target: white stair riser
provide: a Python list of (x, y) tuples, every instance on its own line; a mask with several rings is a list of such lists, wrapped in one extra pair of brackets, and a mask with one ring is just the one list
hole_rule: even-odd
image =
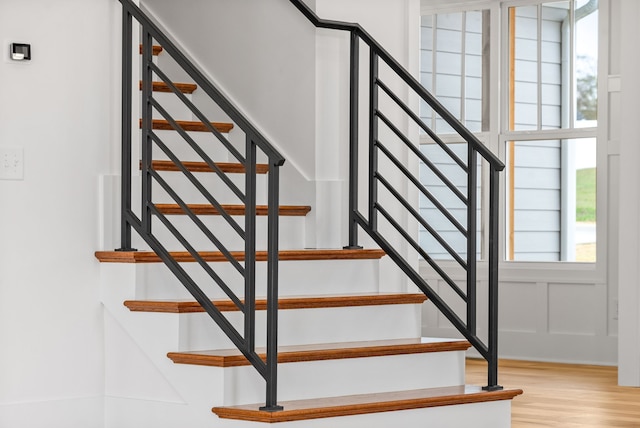
[[(278, 369), (278, 400), (286, 400), (311, 399), (315, 398), (416, 389), (464, 385), (464, 351), (361, 358), (279, 364)], [(252, 367), (223, 368), (225, 382), (224, 405), (229, 406), (259, 402), (264, 399), (264, 381)]]
[[(511, 400), (447, 406), (379, 413), (279, 423), (273, 426), (280, 428), (358, 428), (423, 427), (446, 428), (510, 428)], [(104, 428), (139, 428), (143, 426), (152, 426), (156, 428), (173, 428), (184, 425), (188, 419), (190, 428), (255, 428), (269, 425), (252, 422), (218, 419), (210, 410), (210, 406), (188, 405), (138, 399), (117, 398), (107, 397), (106, 404), (108, 417)], [(207, 414), (198, 413), (207, 410)], [(124, 415), (116, 419), (115, 415)]]
[[(314, 261), (279, 261), (279, 296), (287, 296), (362, 293), (374, 293), (379, 291), (379, 283), (378, 260), (318, 260)], [(136, 299), (186, 299), (192, 297), (185, 288), (163, 263), (159, 263), (136, 265), (138, 280), (136, 286)], [(225, 298), (225, 295), (202, 268), (197, 263), (184, 263), (180, 265), (211, 299)], [(244, 283), (237, 270), (228, 263), (210, 263), (216, 273), (240, 296), (244, 295)], [(266, 296), (267, 262), (256, 262), (256, 296)]]
[[(379, 413), (343, 417), (339, 417), (282, 423), (278, 424), (278, 428), (364, 428), (417, 427), (450, 428), (463, 428), (467, 427), (480, 428), (511, 428), (511, 401), (505, 401), (493, 402), (446, 406), (421, 409)], [(232, 428), (241, 428), (256, 427), (255, 423), (251, 424), (239, 421), (225, 421), (219, 427)]]
[[(186, 203), (194, 204), (199, 203), (211, 203), (181, 171), (159, 171), (160, 175), (177, 195)], [(244, 205), (244, 201), (215, 173), (192, 173), (195, 177), (212, 197), (221, 204), (239, 204)], [(266, 174), (256, 174), (256, 205), (267, 205), (267, 190), (268, 180)], [(174, 199), (169, 195), (161, 185), (154, 180), (152, 188), (152, 199), (154, 203), (176, 203)], [(239, 174), (227, 173), (226, 175), (242, 194), (246, 196), (245, 175)], [(134, 202), (140, 200), (141, 190), (141, 177), (139, 174), (134, 180), (132, 192)], [(161, 157), (153, 156), (157, 159)]]
[[(278, 341), (281, 346), (321, 343), (344, 342), (409, 338), (420, 336), (419, 323), (420, 305), (386, 305), (339, 308), (305, 309), (279, 310), (279, 324)], [(193, 314), (165, 314), (180, 318), (180, 345), (167, 351), (183, 351), (234, 348), (230, 341), (206, 313), (197, 313)], [(266, 334), (266, 311), (257, 311), (256, 316), (256, 346), (264, 346)], [(224, 315), (242, 334), (243, 318), (239, 312), (229, 312)]]
[[(101, 287), (101, 300), (107, 309), (114, 317), (141, 345), (151, 358), (164, 358), (167, 352), (233, 348), (233, 344), (206, 313), (191, 313), (187, 314), (132, 312), (124, 306), (123, 301), (135, 299), (133, 282), (138, 275), (134, 265), (103, 266), (104, 281)], [(420, 337), (420, 323), (421, 305), (415, 304), (368, 306), (357, 307), (279, 310), (279, 342), (280, 346), (306, 344), (393, 339)], [(265, 346), (265, 311), (256, 311), (256, 346)], [(224, 312), (232, 325), (242, 333), (243, 319), (241, 312)]]
[[(189, 120), (193, 117), (191, 111), (173, 92), (169, 93), (154, 91), (153, 93), (153, 97), (160, 105), (164, 109), (165, 109), (174, 120)], [(165, 117), (158, 112), (154, 107), (153, 112), (153, 118), (165, 120)], [(191, 100), (192, 96), (191, 94), (184, 94), (187, 99)], [(161, 79), (153, 79), (158, 81)]]
[[(191, 131), (186, 134), (215, 162), (238, 162), (235, 158), (231, 156), (223, 144), (213, 133), (207, 132), (199, 132)], [(190, 144), (175, 130), (153, 130), (163, 144), (167, 146), (175, 156), (182, 161), (203, 161), (202, 157), (195, 152)], [(154, 160), (166, 160), (170, 158), (158, 146), (154, 144), (152, 151)], [(223, 138), (228, 138), (228, 134), (222, 134)]]
[[(222, 244), (228, 251), (245, 251), (245, 241), (239, 234), (227, 221), (219, 215), (213, 216), (201, 216), (200, 219), (209, 230)], [(167, 218), (183, 237), (198, 251), (219, 251), (219, 249), (190, 218), (185, 215), (167, 215)], [(304, 231), (305, 221), (304, 217), (280, 217), (279, 245), (281, 250), (302, 248), (304, 244)], [(186, 251), (179, 241), (162, 222), (155, 216), (152, 223), (152, 233), (164, 247), (173, 251)], [(267, 249), (267, 216), (258, 216), (256, 220), (256, 249), (261, 250)], [(148, 247), (136, 233), (133, 237), (133, 247), (140, 249)], [(234, 221), (244, 230), (244, 216), (233, 216)]]
[[(365, 306), (354, 308), (299, 309), (284, 310), (279, 312), (279, 326), (278, 343), (283, 346), (368, 340), (402, 339), (419, 336), (419, 328), (416, 316), (420, 309), (414, 305), (392, 305), (388, 306)], [(213, 349), (228, 349), (236, 347), (207, 313), (183, 314), (134, 312), (125, 315), (123, 321), (132, 326), (125, 326), (128, 330), (132, 328), (154, 340), (153, 347), (149, 352), (159, 352), (163, 357), (168, 352)], [(265, 346), (266, 328), (265, 311), (257, 311), (256, 316), (256, 347)], [(239, 332), (243, 333), (243, 316), (238, 312), (228, 312), (223, 314)]]

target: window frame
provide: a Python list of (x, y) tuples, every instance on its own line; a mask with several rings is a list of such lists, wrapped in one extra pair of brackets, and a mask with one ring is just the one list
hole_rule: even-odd
[[(503, 225), (499, 245), (501, 281), (563, 282), (578, 283), (605, 283), (607, 274), (608, 230), (607, 194), (608, 182), (607, 132), (608, 124), (607, 61), (609, 51), (606, 42), (608, 11), (608, 0), (601, 0), (599, 7), (598, 30), (598, 123), (597, 127), (533, 131), (508, 131), (504, 125), (509, 123), (508, 110), (500, 107), (508, 105), (509, 92), (499, 90), (508, 86), (509, 72), (509, 38), (505, 36), (509, 23), (509, 8), (548, 3), (550, 0), (520, 0), (502, 1), (491, 1), (431, 2), (421, 5), (421, 16), (468, 11), (489, 10), (490, 29), (489, 80), (500, 84), (492, 84), (488, 92), (489, 116), (487, 132), (473, 133), (503, 160), (507, 158), (507, 145), (509, 141), (544, 139), (570, 139), (596, 137), (596, 158), (597, 172), (596, 191), (597, 228), (596, 235), (596, 262), (550, 261), (506, 261), (506, 222), (507, 218), (506, 205), (507, 177), (503, 172), (500, 184), (500, 224)], [(481, 204), (483, 213), (488, 211), (488, 197), (483, 193)], [(442, 136), (443, 141), (448, 143), (463, 142), (452, 136)], [(420, 268), (424, 275), (430, 270), (426, 262), (420, 261)], [(489, 240), (482, 238), (482, 255), (486, 254)], [(482, 181), (488, 182), (489, 170), (482, 167)], [(486, 269), (486, 260), (478, 260), (478, 270)], [(483, 232), (488, 226), (488, 218), (483, 215), (482, 222)], [(455, 267), (450, 261), (442, 260), (442, 266)], [(419, 144), (430, 143), (428, 137), (422, 136)]]
[[(607, 116), (605, 112), (608, 107), (606, 88), (606, 60), (608, 53), (604, 35), (607, 28), (604, 24), (606, 20), (606, 7), (599, 6), (598, 45), (598, 126), (589, 128), (573, 128), (530, 131), (511, 131), (507, 129), (509, 118), (508, 107), (500, 111), (502, 125), (499, 136), (499, 156), (503, 159), (507, 159), (507, 145), (509, 141), (530, 140), (547, 138), (570, 139), (589, 137), (596, 137), (596, 164), (597, 168), (596, 195), (597, 226), (596, 237), (596, 261), (592, 263), (566, 261), (546, 262), (524, 261), (506, 261), (506, 236), (501, 241), (501, 265), (503, 280), (508, 280), (513, 276), (522, 277), (523, 275), (533, 280), (581, 282), (606, 281), (608, 216), (606, 199), (607, 179), (608, 175), (606, 145)], [(549, 2), (549, 0), (512, 0), (501, 3), (501, 29), (509, 29), (509, 7), (535, 6)], [(509, 49), (509, 38), (505, 36), (501, 40), (501, 57), (500, 61), (501, 77), (501, 87), (508, 87), (510, 59), (508, 55)], [(501, 203), (501, 224), (506, 225), (506, 204), (507, 178), (503, 177), (501, 184), (503, 188)], [(501, 91), (500, 98), (501, 105), (508, 106), (509, 100), (509, 91)]]

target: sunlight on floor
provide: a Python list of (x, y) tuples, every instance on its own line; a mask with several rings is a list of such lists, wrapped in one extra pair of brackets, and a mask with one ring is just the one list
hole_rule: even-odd
[[(512, 401), (512, 428), (552, 427), (557, 428), (603, 428), (640, 427), (640, 388), (617, 387), (617, 367), (528, 362), (524, 361), (500, 360), (499, 383), (505, 387), (523, 389), (525, 393)], [(467, 384), (486, 384), (486, 362), (479, 360), (467, 359)]]

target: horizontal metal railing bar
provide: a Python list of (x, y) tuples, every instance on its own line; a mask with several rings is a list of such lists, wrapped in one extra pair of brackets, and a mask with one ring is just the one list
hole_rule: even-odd
[(401, 269), (442, 313), (453, 325), (474, 347), (485, 359), (489, 359), (489, 354), (487, 346), (475, 335), (470, 334), (466, 325), (441, 297), (429, 286), (426, 280), (422, 278), (395, 249), (388, 241), (377, 232), (370, 228), (367, 221), (360, 212), (355, 212), (355, 220), (362, 228), (376, 243)]
[(481, 142), (451, 113), (431, 94), (426, 90), (418, 80), (401, 65), (368, 33), (358, 24), (344, 22), (324, 20), (320, 18), (301, 0), (290, 0), (316, 27), (348, 31), (354, 33), (362, 40), (412, 89), (423, 99), (460, 135), (482, 156), (497, 170), (501, 171), (505, 167), (504, 163)]
[(164, 153), (168, 156), (187, 178), (207, 200), (207, 201), (213, 205), (220, 214), (238, 234), (242, 239), (246, 239), (245, 231), (240, 226), (224, 209), (220, 203), (216, 199), (202, 184), (195, 176), (195, 175), (186, 168), (175, 155), (162, 141), (159, 136), (152, 131), (150, 133), (152, 139)]
[(241, 312), (245, 313), (245, 305), (226, 284), (204, 259), (199, 253), (166, 217), (166, 216), (159, 211), (155, 205), (151, 204), (150, 207), (151, 212), (160, 220), (171, 233), (190, 254), (194, 259), (218, 285), (232, 301)]
[(148, 19), (138, 6), (134, 4), (131, 0), (119, 0), (127, 10), (138, 22), (143, 23), (156, 41), (163, 47), (164, 51), (174, 59), (187, 73), (198, 87), (208, 94), (236, 125), (250, 135), (260, 149), (264, 152), (280, 166), (285, 163), (285, 159), (279, 152), (253, 125), (207, 78), (176, 46), (157, 26), (155, 23)]
[(201, 158), (206, 164), (216, 172), (231, 191), (244, 203), (246, 202), (246, 196), (220, 168), (211, 158), (191, 137), (175, 120), (158, 102), (157, 100), (152, 97), (151, 102), (152, 106), (159, 112), (188, 144)]
[(409, 234), (388, 212), (384, 207), (377, 203), (376, 208), (409, 244), (427, 261), (431, 260), (434, 263), (429, 263), (441, 277), (456, 293), (465, 303), (469, 303), (466, 295), (454, 281), (436, 264), (413, 238)]
[(208, 297), (171, 255), (169, 251), (152, 235), (145, 234), (142, 225), (134, 222), (131, 225), (167, 266), (170, 270), (184, 286), (234, 344), (252, 364), (264, 378), (266, 370), (266, 365), (254, 350), (248, 350), (244, 339), (223, 314), (219, 311)]
[(467, 270), (467, 264), (448, 243), (411, 205), (384, 177), (380, 172), (376, 172), (375, 175), (376, 179), (384, 185), (387, 189), (405, 208), (438, 242), (460, 265), (463, 269)]
[(170, 87), (172, 91), (193, 113), (211, 133), (213, 133), (224, 146), (233, 156), (239, 162), (244, 165), (246, 165), (246, 160), (242, 155), (223, 135), (218, 129), (212, 125), (210, 120), (189, 100), (183, 92), (178, 89), (168, 76), (154, 63), (150, 63), (152, 71), (166, 84)]
[(413, 144), (383, 113), (378, 110), (375, 112), (376, 116), (380, 118), (403, 142), (419, 159), (425, 163), (429, 168), (449, 189), (459, 199), (468, 207), (468, 199), (458, 189), (425, 155), (420, 151), (419, 147)]
[(455, 228), (466, 237), (468, 237), (467, 230), (455, 218), (446, 207), (444, 207), (422, 183), (383, 145), (380, 141), (376, 141), (376, 145), (391, 161), (411, 182), (421, 193), (431, 201), (441, 214), (445, 216)]
[[(151, 169), (151, 175), (188, 216), (198, 227), (202, 232), (218, 249), (223, 255), (236, 269), (243, 277), (245, 274), (245, 268), (237, 261), (226, 247), (211, 231), (202, 221), (168, 184), (157, 171)], [(155, 204), (154, 205), (155, 210), (162, 212)]]
[(401, 100), (379, 79), (376, 82), (379, 88), (380, 87), (408, 116), (426, 132), (433, 141), (437, 143), (448, 156), (466, 173), (468, 173), (468, 167), (449, 147), (433, 130), (425, 124), (423, 120), (419, 117)]

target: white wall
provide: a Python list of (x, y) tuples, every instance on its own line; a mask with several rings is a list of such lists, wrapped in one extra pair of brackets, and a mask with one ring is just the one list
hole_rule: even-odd
[[(326, 181), (319, 183), (318, 190), (335, 180), (342, 180), (342, 191), (330, 193), (332, 201), (341, 201), (342, 213), (347, 213), (347, 194), (349, 131), (349, 88), (350, 42), (349, 33), (322, 29), (317, 32), (317, 131), (316, 166), (319, 178)], [(316, 0), (316, 14), (323, 19), (358, 23), (407, 69), (416, 77), (418, 73), (419, 29), (419, 1), (409, 0), (391, 2), (383, 0), (352, 0), (347, 2), (338, 0)], [(364, 43), (360, 43), (360, 92), (361, 102), (359, 106), (360, 166), (360, 211), (366, 213), (367, 194), (365, 174), (368, 170), (368, 153), (365, 148), (368, 137), (368, 102), (369, 50)], [(417, 143), (418, 139), (417, 128), (409, 124), (406, 116), (397, 114), (397, 107), (390, 101), (381, 96), (380, 101), (381, 110), (402, 130)], [(417, 107), (417, 100), (395, 76), (391, 77), (388, 68), (380, 61), (380, 75), (388, 86), (409, 105)], [(380, 283), (391, 289), (404, 289), (406, 281), (389, 260), (385, 260), (381, 274), (386, 277)], [(417, 172), (417, 161), (409, 158), (403, 146), (395, 153), (412, 170)], [(398, 251), (407, 254), (406, 245), (388, 237), (393, 244), (398, 243)], [(360, 231), (360, 245), (371, 245), (364, 232)], [(397, 218), (405, 227), (409, 227), (407, 221), (400, 219), (400, 215), (407, 216), (406, 212), (400, 209)], [(389, 133), (382, 124), (380, 130), (381, 140), (386, 142), (384, 135)], [(403, 180), (399, 190), (407, 196), (409, 191)], [(385, 176), (392, 181), (401, 174), (396, 171)], [(347, 237), (346, 224), (343, 220), (341, 237)], [(327, 202), (319, 201), (319, 207), (328, 206)], [(394, 210), (387, 205), (390, 212), (397, 214)]]
[(300, 16), (296, 9), (286, 1), (270, 0), (257, 2), (245, 0), (187, 0), (179, 2), (168, 0), (144, 0), (143, 4), (195, 60), (212, 79), (265, 134), (308, 179), (314, 179), (314, 84), (315, 78), (314, 31)]
[[(110, 145), (117, 137), (111, 132), (114, 121), (111, 101), (118, 92), (112, 83), (114, 59), (112, 45), (117, 39), (112, 30), (119, 17), (116, 1), (108, 0), (3, 0), (0, 4), (0, 40), (2, 44), (0, 64), (0, 147), (18, 147), (24, 150), (24, 181), (0, 181), (0, 341), (0, 427), (46, 428), (102, 427), (104, 386), (102, 312), (98, 297), (98, 264), (92, 254), (98, 247), (98, 174), (109, 171)], [(33, 60), (28, 64), (17, 64), (7, 60), (9, 42), (32, 43)]]
[[(167, 0), (145, 0), (143, 4), (186, 50), (199, 65), (271, 140), (287, 159), (284, 170), (284, 183), (296, 182), (299, 186), (289, 186), (282, 196), (290, 203), (309, 203), (314, 207), (308, 219), (307, 247), (340, 247), (346, 244), (346, 179), (348, 175), (348, 72), (349, 58), (348, 33), (328, 30), (317, 30), (291, 3), (273, 0), (260, 2), (221, 0), (214, 1), (190, 0), (179, 3)], [(411, 37), (406, 32), (411, 14), (418, 23), (417, 0), (398, 2), (374, 1), (339, 1), (324, 0), (311, 3), (321, 18), (359, 22), (376, 37), (404, 64), (418, 64), (413, 52), (417, 51), (418, 28)], [(291, 198), (292, 191), (301, 186), (305, 179), (309, 185), (304, 192), (296, 191), (297, 200)], [(292, 164), (296, 171), (291, 173)]]

